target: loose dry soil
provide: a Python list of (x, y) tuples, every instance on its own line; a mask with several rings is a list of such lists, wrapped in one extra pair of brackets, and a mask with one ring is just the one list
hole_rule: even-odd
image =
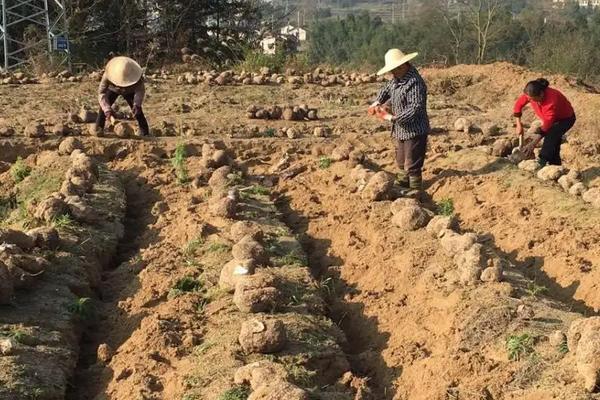
[[(514, 139), (511, 106), (526, 81), (538, 75), (508, 64), (423, 70), (430, 89), (430, 113), (433, 127), (425, 170), (424, 218), (445, 211), (455, 216), (457, 233), (473, 232), (484, 253), (504, 266), (502, 282), (464, 282), (441, 240), (424, 228), (396, 226), (392, 221), (392, 193), (375, 202), (366, 195), (364, 176), (380, 171), (397, 174), (387, 125), (366, 115), (366, 108), (378, 90), (378, 83), (354, 86), (280, 85), (178, 85), (174, 79), (149, 81), (145, 112), (157, 137), (125, 139), (89, 136), (88, 126), (68, 122), (66, 114), (94, 104), (96, 82), (0, 86), (0, 118), (15, 128), (16, 136), (0, 139), (0, 228), (29, 229), (53, 224), (60, 235), (59, 247), (27, 250), (47, 260), (49, 265), (29, 286), (17, 288), (8, 303), (0, 306), (0, 399), (128, 400), (133, 399), (222, 400), (253, 399), (530, 399), (600, 399), (600, 394), (589, 393), (577, 368), (584, 350), (571, 349), (557, 331), (567, 334), (574, 319), (596, 316), (600, 308), (600, 209), (491, 153), (495, 142)], [(99, 178), (91, 190), (81, 196), (100, 219), (71, 217), (44, 222), (34, 218), (36, 206), (61, 187), (70, 158), (58, 149), (63, 137), (25, 138), (22, 132), (34, 120), (48, 128), (65, 122), (78, 133), (85, 153), (99, 166)], [(587, 189), (600, 188), (599, 96), (594, 88), (567, 77), (553, 76), (549, 80), (572, 100), (579, 118), (563, 149), (565, 167), (579, 172)], [(246, 120), (248, 106), (303, 104), (318, 109), (319, 121)], [(259, 314), (245, 313), (235, 282), (244, 276), (220, 274), (225, 264), (268, 275), (250, 296)], [(235, 379), (237, 369), (257, 361), (270, 361), (284, 368), (261, 383), (256, 372), (251, 379)], [(470, 132), (455, 132), (455, 120), (465, 117), (472, 126)], [(30, 167), (32, 173), (21, 182), (15, 180), (16, 168)], [(252, 221), (261, 229), (241, 227), (237, 221)], [(300, 137), (277, 136), (293, 127)], [(209, 180), (214, 169), (227, 163), (233, 170), (220, 170)], [(359, 162), (368, 170), (359, 173), (354, 168)]]

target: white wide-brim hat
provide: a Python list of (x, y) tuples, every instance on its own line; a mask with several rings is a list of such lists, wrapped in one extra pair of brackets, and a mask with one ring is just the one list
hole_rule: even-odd
[(401, 50), (397, 49), (390, 49), (385, 55), (385, 66), (377, 72), (377, 75), (382, 75), (389, 72), (402, 65), (408, 62), (418, 56), (418, 53), (404, 54)]
[(120, 56), (111, 59), (107, 64), (105, 70), (106, 76), (110, 82), (119, 87), (127, 87), (136, 84), (141, 78), (143, 74), (143, 69), (138, 63), (129, 57)]

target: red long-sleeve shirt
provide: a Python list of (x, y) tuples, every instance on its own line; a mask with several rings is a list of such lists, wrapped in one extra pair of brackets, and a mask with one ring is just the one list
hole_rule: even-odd
[(542, 129), (543, 134), (547, 133), (554, 123), (561, 120), (570, 118), (574, 116), (574, 110), (571, 104), (565, 96), (559, 91), (550, 87), (545, 89), (543, 99), (541, 102), (530, 101), (528, 96), (524, 94), (517, 99), (514, 109), (514, 115), (518, 117), (522, 115), (523, 108), (529, 103), (536, 114), (541, 120), (543, 124), (541, 129)]

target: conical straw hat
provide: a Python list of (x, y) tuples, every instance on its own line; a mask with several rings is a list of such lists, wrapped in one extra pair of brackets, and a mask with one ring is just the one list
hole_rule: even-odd
[(106, 66), (105, 70), (106, 76), (110, 82), (119, 87), (125, 87), (132, 86), (140, 80), (143, 74), (143, 69), (138, 63), (129, 57), (119, 56), (110, 60)]
[(382, 75), (389, 72), (402, 65), (408, 62), (418, 56), (418, 53), (412, 53), (407, 55), (398, 49), (390, 49), (385, 55), (385, 66), (377, 72), (377, 75)]

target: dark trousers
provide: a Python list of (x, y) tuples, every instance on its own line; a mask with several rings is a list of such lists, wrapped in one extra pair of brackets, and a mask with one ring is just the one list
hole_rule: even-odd
[[(141, 110), (135, 115), (135, 117), (139, 125), (142, 136), (149, 136), (149, 128), (147, 120), (145, 116)], [(98, 115), (96, 126), (102, 129), (104, 129), (106, 121), (106, 117), (103, 110), (100, 108)], [(108, 89), (107, 95), (108, 103), (112, 106), (119, 96), (119, 94), (112, 91)], [(133, 110), (134, 93), (122, 95), (128, 104)]]
[(399, 168), (403, 171), (408, 174), (409, 177), (420, 177), (421, 175), (425, 159), (427, 144), (427, 135), (421, 135), (408, 140), (395, 140), (396, 150), (396, 161)]
[(564, 134), (572, 128), (576, 121), (576, 117), (574, 116), (567, 119), (557, 121), (550, 129), (544, 137), (542, 146), (539, 157), (548, 164), (553, 165), (561, 165), (562, 163), (560, 152), (562, 141)]

